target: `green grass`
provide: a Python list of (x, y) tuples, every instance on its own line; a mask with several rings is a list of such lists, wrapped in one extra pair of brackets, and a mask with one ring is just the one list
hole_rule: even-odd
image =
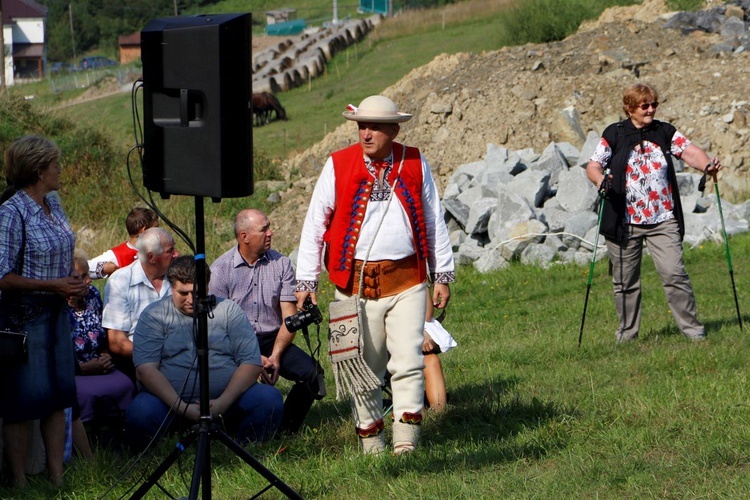
[[(709, 340), (691, 344), (676, 331), (650, 258), (644, 259), (643, 325), (639, 341), (620, 346), (614, 344), (616, 321), (606, 263), (596, 264), (582, 346), (576, 347), (589, 267), (560, 266), (545, 270), (513, 264), (506, 270), (481, 275), (470, 267), (460, 268), (445, 323), (460, 345), (442, 357), (449, 393), (449, 406), (442, 416), (428, 412), (423, 431), (423, 446), (412, 457), (363, 457), (357, 451), (348, 404), (328, 397), (314, 405), (301, 435), (247, 448), (271, 471), (306, 498), (369, 498), (398, 497), (439, 498), (743, 498), (750, 478), (750, 461), (745, 450), (750, 442), (750, 408), (747, 397), (750, 336), (738, 327), (723, 245), (710, 244), (684, 253), (697, 298), (699, 316), (706, 323)], [(129, 458), (111, 449), (97, 447), (97, 461), (91, 464), (75, 460), (66, 468), (66, 487), (56, 498), (98, 499), (129, 464)], [(213, 498), (246, 498), (265, 484), (261, 476), (215, 443), (213, 458)], [(730, 240), (741, 308), (748, 322), (747, 276), (750, 265), (750, 234)], [(190, 448), (160, 482), (175, 496), (187, 494), (195, 448)], [(135, 472), (120, 480), (110, 498), (120, 497), (131, 487), (138, 486), (170, 450), (170, 443), (163, 443), (154, 457), (135, 466)], [(36, 477), (23, 497), (0, 488), (1, 498), (54, 498), (43, 477)], [(332, 292), (328, 284), (320, 295), (327, 304)], [(328, 376), (328, 392), (333, 395), (332, 378)], [(153, 498), (163, 498), (154, 488)], [(330, 375), (328, 360), (322, 362)]]
[(702, 8), (708, 3), (704, 0), (667, 0), (667, 5), (673, 10), (686, 10), (693, 11), (698, 10)]

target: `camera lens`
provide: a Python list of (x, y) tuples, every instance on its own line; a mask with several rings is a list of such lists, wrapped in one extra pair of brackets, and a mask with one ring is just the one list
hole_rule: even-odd
[(289, 316), (285, 319), (285, 324), (289, 332), (294, 332), (313, 323), (320, 324), (323, 318), (319, 308), (310, 302), (309, 304), (306, 302), (305, 310), (299, 312), (295, 315)]

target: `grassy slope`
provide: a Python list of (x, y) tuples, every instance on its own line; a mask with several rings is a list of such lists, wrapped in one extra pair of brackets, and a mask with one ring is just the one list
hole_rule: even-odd
[[(480, 51), (497, 47), (496, 36), (502, 29), (498, 13), (477, 19), (468, 19), (442, 30), (440, 23), (421, 25), (408, 36), (401, 34), (377, 40), (370, 39), (338, 56), (329, 67), (328, 74), (312, 82), (312, 90), (304, 87), (279, 96), (292, 118), (286, 122), (273, 122), (270, 126), (254, 128), (255, 168), (270, 170), (268, 163), (276, 163), (290, 154), (308, 147), (322, 138), (326, 130), (338, 126), (340, 113), (348, 101), (357, 103), (366, 95), (379, 92), (399, 79), (412, 68), (425, 63), (441, 52)], [(121, 156), (116, 171), (110, 173), (111, 184), (121, 184), (121, 189), (108, 191), (107, 195), (121, 200), (122, 207), (130, 207), (138, 201), (130, 190), (125, 172), (125, 158), (128, 148), (134, 145), (130, 94), (120, 94), (61, 109), (54, 112), (108, 133), (118, 145)], [(268, 192), (262, 187), (249, 199), (225, 200), (217, 205), (209, 203), (206, 208), (207, 226), (216, 230), (207, 232), (207, 254), (211, 259), (222, 252), (232, 239), (230, 220), (238, 207), (252, 206), (265, 210), (269, 208), (266, 199)], [(100, 248), (117, 243), (122, 236), (111, 227), (120, 225), (123, 209), (109, 215), (105, 224), (72, 217), (75, 227), (94, 227), (98, 232), (91, 244), (82, 244), (89, 253), (98, 252)], [(163, 210), (181, 226), (192, 227), (192, 201), (176, 199), (159, 203)], [(136, 182), (141, 182), (137, 168), (134, 172)], [(508, 2), (501, 0), (492, 3), (500, 5)]]
[[(319, 25), (325, 21), (330, 21), (333, 14), (333, 2), (329, 0), (295, 0), (291, 2), (284, 0), (254, 0), (250, 2), (243, 0), (222, 0), (210, 6), (203, 7), (203, 9), (213, 13), (251, 12), (255, 23), (265, 24), (265, 12), (271, 10), (290, 8), (296, 9), (296, 18), (305, 20), (308, 25)], [(338, 13), (339, 19), (357, 16), (358, 0), (338, 1)]]
[[(474, 52), (497, 49), (504, 29), (500, 21), (502, 13), (496, 7), (481, 17), (447, 25), (443, 32), (440, 18), (420, 27), (418, 32), (404, 24), (400, 33), (375, 41), (372, 37), (340, 54), (329, 65), (326, 75), (313, 81), (310, 87), (306, 86), (278, 95), (291, 119), (286, 122), (273, 122), (267, 126), (254, 128), (254, 143), (257, 154), (279, 160), (304, 149), (322, 139), (326, 131), (338, 125), (341, 110), (350, 102), (358, 103), (366, 95), (378, 93), (399, 80), (413, 68), (425, 64), (441, 53)], [(64, 111), (77, 119), (99, 124), (105, 116), (107, 125), (130, 121), (129, 96), (120, 95), (68, 108)], [(114, 112), (104, 114), (100, 112), (102, 103)], [(492, 4), (503, 4), (509, 2), (503, 1)], [(119, 131), (124, 127), (117, 125)]]

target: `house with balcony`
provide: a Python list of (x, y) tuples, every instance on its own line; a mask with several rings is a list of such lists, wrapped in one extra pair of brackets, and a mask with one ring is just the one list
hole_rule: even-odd
[(3, 29), (5, 49), (6, 85), (12, 85), (16, 79), (41, 79), (44, 74), (44, 67), (46, 60), (45, 25), (48, 8), (32, 0), (2, 0)]

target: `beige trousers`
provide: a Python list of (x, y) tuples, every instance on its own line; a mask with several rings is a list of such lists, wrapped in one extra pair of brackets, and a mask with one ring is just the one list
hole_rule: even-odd
[[(394, 296), (376, 299), (361, 299), (363, 347), (365, 361), (375, 374), (383, 381), (386, 369), (392, 374), (391, 381), (393, 400), (393, 414), (395, 421), (399, 421), (404, 412), (419, 414), (423, 410), (424, 390), (424, 358), (422, 352), (423, 334), (427, 292), (426, 283), (422, 283)], [(383, 419), (382, 389), (378, 389), (364, 394), (357, 395), (352, 398), (352, 406), (356, 428), (365, 429)], [(337, 290), (335, 296), (336, 300), (342, 300), (349, 297)]]
[(613, 266), (613, 279), (615, 303), (620, 322), (615, 338), (619, 342), (629, 341), (638, 337), (641, 317), (641, 263), (644, 244), (648, 246), (658, 274), (661, 278), (668, 305), (681, 332), (690, 339), (699, 339), (705, 337), (704, 327), (697, 318), (695, 299), (690, 281), (684, 266), (682, 256), (682, 243), (679, 233), (678, 221), (674, 219), (657, 224), (645, 226), (629, 225), (627, 235), (623, 242), (618, 243), (607, 240), (607, 245)]

